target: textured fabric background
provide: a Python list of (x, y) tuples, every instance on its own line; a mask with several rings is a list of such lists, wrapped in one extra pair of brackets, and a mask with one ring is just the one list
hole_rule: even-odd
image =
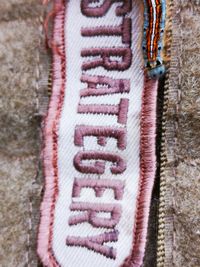
[(200, 34), (199, 30), (200, 24), (200, 1), (190, 1), (176, 0), (174, 3), (172, 26), (172, 51), (171, 58), (169, 98), (168, 103), (166, 126), (166, 145), (167, 163), (165, 171), (167, 182), (166, 209), (166, 238), (165, 242), (166, 252), (166, 259), (165, 266), (169, 267), (174, 266), (178, 267), (183, 266), (192, 267), (196, 267), (200, 266), (200, 188), (200, 96)]
[[(0, 174), (1, 178), (0, 191), (1, 212), (0, 221), (1, 232), (0, 239), (0, 267), (11, 267), (38, 266), (38, 260), (35, 252), (37, 227), (39, 215), (39, 208), (42, 185), (41, 167), (39, 163), (40, 153), (40, 117), (45, 113), (47, 101), (48, 57), (44, 50), (41, 26), (43, 10), (39, 0), (0, 0), (0, 7), (0, 126), (1, 130), (0, 137)], [(167, 186), (167, 211), (166, 224), (167, 228), (165, 244), (167, 250), (165, 266), (182, 267), (180, 266), (195, 267), (200, 266), (200, 234), (199, 230), (200, 198), (200, 140), (199, 136), (200, 122), (200, 72), (199, 68), (200, 62), (200, 2), (196, 0), (189, 1), (183, 0), (175, 0), (173, 27), (173, 40), (172, 61), (170, 79), (169, 104), (167, 112), (166, 131), (167, 164), (166, 168)], [(156, 190), (152, 202), (152, 217), (150, 225), (149, 242), (146, 258), (146, 267), (155, 267), (155, 240), (157, 228), (155, 217), (157, 213), (158, 194)]]
[(0, 224), (1, 231), (0, 238), (0, 266), (7, 267), (37, 266), (37, 260), (35, 250), (35, 233), (37, 225), (31, 218), (32, 210), (37, 204), (37, 216), (34, 216), (37, 222), (38, 216), (38, 210), (41, 187), (38, 183), (39, 178), (37, 176), (40, 143), (39, 134), (38, 97), (38, 91), (40, 75), (42, 66), (39, 60), (39, 48), (41, 40), (41, 15), (44, 13), (41, 7), (40, 0), (0, 0), (0, 71), (0, 130), (0, 175), (1, 179), (0, 192), (0, 205), (1, 209)]

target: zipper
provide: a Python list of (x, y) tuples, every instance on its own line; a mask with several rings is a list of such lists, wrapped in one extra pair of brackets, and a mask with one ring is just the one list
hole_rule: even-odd
[[(168, 100), (169, 78), (169, 72), (170, 62), (171, 50), (172, 26), (172, 22), (171, 20), (172, 16), (173, 0), (168, 0), (170, 1), (166, 1), (167, 8), (167, 12), (165, 40), (164, 41), (166, 45), (164, 53), (164, 60), (166, 63), (166, 72), (164, 84), (164, 92), (162, 110), (161, 127), (162, 135), (161, 133), (160, 164), (160, 174), (159, 197), (158, 220), (157, 245), (156, 264), (157, 267), (165, 267), (165, 209), (165, 204), (166, 182), (166, 177), (165, 168), (167, 160), (166, 154), (165, 133), (166, 118), (168, 105)], [(53, 63), (51, 62), (49, 67), (49, 71), (47, 88), (47, 92), (49, 99), (52, 93), (53, 77)]]
[(158, 226), (157, 247), (157, 267), (164, 267), (165, 265), (165, 220), (166, 214), (165, 210), (166, 210), (165, 204), (166, 190), (166, 176), (165, 169), (167, 160), (166, 151), (165, 135), (166, 125), (166, 120), (168, 104), (169, 77), (170, 60), (171, 54), (171, 50), (172, 28), (172, 16), (173, 0), (169, 0), (171, 1), (166, 1), (167, 9), (166, 27), (165, 42), (166, 45), (164, 53), (165, 55), (166, 69), (166, 73), (164, 85), (163, 105), (162, 109), (161, 128), (162, 133), (161, 138), (160, 161), (160, 186), (159, 191), (160, 189), (159, 199), (158, 222)]

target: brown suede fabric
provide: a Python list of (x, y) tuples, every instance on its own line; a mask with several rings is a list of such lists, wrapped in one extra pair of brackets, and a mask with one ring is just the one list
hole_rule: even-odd
[[(1, 99), (0, 126), (1, 130), (0, 135), (0, 162), (1, 166), (0, 170), (1, 182), (0, 189), (1, 213), (0, 222), (1, 226), (0, 245), (0, 266), (5, 267), (14, 267), (37, 266), (37, 260), (35, 247), (36, 237), (35, 233), (37, 225), (31, 218), (35, 204), (38, 200), (37, 209), (37, 214), (39, 214), (39, 203), (38, 198), (40, 198), (41, 184), (39, 185), (37, 176), (40, 144), (39, 135), (38, 96), (40, 65), (39, 50), (41, 35), (41, 18), (43, 11), (40, 0), (0, 0), (0, 7), (0, 89)], [(37, 222), (38, 215), (35, 218)]]
[(176, 0), (174, 3), (172, 26), (172, 38), (171, 63), (169, 81), (170, 83), (166, 125), (166, 137), (165, 142), (167, 158), (167, 162), (165, 170), (167, 183), (166, 204), (166, 233), (165, 245), (166, 251), (165, 262), (165, 266), (169, 267), (173, 266), (177, 267), (186, 266), (195, 267), (200, 266), (200, 216), (200, 137), (200, 111), (200, 66), (200, 36), (199, 32), (200, 22), (200, 1), (188, 1)]
[[(37, 231), (42, 190), (44, 182), (40, 160), (41, 142), (41, 117), (45, 115), (48, 101), (47, 92), (47, 86), (50, 58), (44, 48), (44, 36), (41, 25), (44, 17), (44, 10), (40, 0), (0, 0), (0, 64), (1, 68), (0, 75), (0, 141), (0, 174), (1, 178), (0, 189), (1, 214), (0, 221), (1, 232), (0, 239), (0, 267), (22, 267), (26, 266), (35, 267), (40, 265), (36, 253)], [(167, 113), (165, 146), (167, 157), (167, 162), (165, 170), (167, 183), (166, 205), (165, 266), (186, 267), (196, 267), (200, 266), (200, 178), (200, 92), (200, 2), (196, 0), (190, 1), (174, 0), (172, 47), (170, 78), (169, 99)], [(149, 225), (147, 252), (145, 258), (145, 267), (156, 267), (156, 247), (158, 196), (158, 180), (154, 192), (152, 200), (151, 219)]]

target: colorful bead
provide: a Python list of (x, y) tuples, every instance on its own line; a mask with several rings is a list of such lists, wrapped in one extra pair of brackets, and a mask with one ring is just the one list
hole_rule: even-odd
[(166, 8), (166, 0), (144, 0), (144, 31), (142, 45), (143, 53), (144, 55), (145, 67), (150, 78), (157, 79), (165, 73), (165, 67), (163, 64), (162, 53), (163, 45), (162, 43), (165, 26)]

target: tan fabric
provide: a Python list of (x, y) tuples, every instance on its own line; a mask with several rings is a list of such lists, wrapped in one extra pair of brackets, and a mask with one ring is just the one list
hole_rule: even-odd
[[(41, 27), (43, 9), (39, 0), (0, 0), (0, 93), (1, 97), (0, 104), (0, 141), (0, 174), (1, 178), (0, 191), (1, 212), (0, 223), (1, 230), (0, 241), (0, 267), (11, 267), (38, 266), (38, 260), (36, 254), (36, 235), (39, 218), (39, 207), (43, 180), (39, 163), (40, 153), (40, 117), (46, 112), (47, 96), (48, 64), (49, 58), (43, 48), (42, 42), (43, 37)], [(200, 254), (199, 221), (200, 207), (199, 203), (200, 189), (200, 140), (199, 136), (200, 114), (200, 103), (199, 99), (200, 89), (200, 37), (199, 33), (200, 23), (200, 1), (189, 1), (175, 0), (173, 27), (173, 42), (172, 59), (170, 79), (169, 104), (167, 112), (166, 133), (167, 164), (166, 168), (167, 186), (167, 197), (166, 238), (165, 242), (166, 250), (166, 266), (182, 267), (180, 266), (195, 267), (200, 266)], [(146, 256), (146, 267), (155, 267), (155, 243), (157, 227), (156, 219), (158, 203), (158, 192), (155, 191), (152, 204), (152, 212), (150, 224), (148, 248)]]
[(172, 55), (171, 59), (169, 101), (167, 113), (166, 130), (166, 145), (167, 159), (166, 174), (167, 184), (166, 207), (167, 216), (166, 219), (166, 239), (165, 243), (166, 251), (165, 266), (169, 267), (174, 266), (178, 267), (183, 266), (197, 267), (200, 266), (200, 204), (200, 111), (200, 36), (199, 32), (200, 24), (200, 5), (199, 1), (188, 1), (174, 0), (174, 6), (173, 23), (172, 27), (173, 31)]
[[(0, 225), (1, 229), (0, 242), (0, 266), (7, 267), (37, 266), (37, 260), (35, 246), (36, 239), (34, 234), (36, 230), (37, 224), (31, 219), (32, 210), (37, 204), (37, 214), (38, 211), (41, 187), (37, 175), (40, 143), (39, 138), (38, 95), (39, 78), (41, 66), (39, 64), (39, 50), (41, 30), (41, 17), (43, 12), (41, 8), (40, 0), (0, 0), (0, 91), (1, 97), (0, 104), (1, 108), (0, 113), (0, 174), (1, 178), (0, 191), (0, 204), (1, 210)], [(38, 221), (38, 214), (34, 219)]]

